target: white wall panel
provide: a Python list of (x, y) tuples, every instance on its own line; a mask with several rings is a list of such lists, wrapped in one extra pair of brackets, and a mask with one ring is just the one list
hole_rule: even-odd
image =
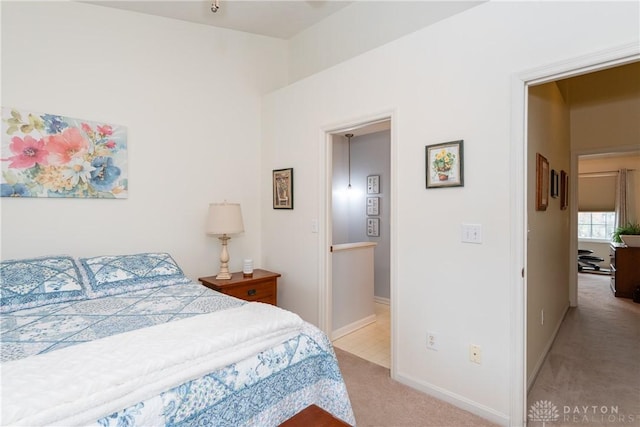
[(233, 201), (242, 203), (245, 232), (229, 241), (232, 270), (240, 270), (243, 258), (253, 258), (260, 268), (261, 93), (283, 85), (286, 74), (286, 44), (278, 40), (141, 14), (74, 2), (2, 2), (2, 105), (123, 125), (128, 128), (129, 198), (125, 200), (83, 199), (1, 199), (2, 259), (64, 253), (77, 256), (155, 251), (169, 251), (191, 278), (213, 274), (219, 269), (220, 240), (205, 235), (205, 222), (209, 202)]

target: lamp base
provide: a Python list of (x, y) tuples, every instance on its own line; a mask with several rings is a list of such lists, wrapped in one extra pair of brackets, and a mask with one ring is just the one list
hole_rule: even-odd
[(232, 278), (232, 276), (228, 269), (228, 265), (229, 257), (227, 249), (227, 243), (230, 238), (226, 234), (222, 234), (224, 235), (218, 238), (222, 241), (222, 251), (220, 257), (220, 270), (216, 278), (217, 279), (227, 280)]

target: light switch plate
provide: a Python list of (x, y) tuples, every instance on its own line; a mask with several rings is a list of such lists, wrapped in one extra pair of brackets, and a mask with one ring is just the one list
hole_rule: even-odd
[(469, 243), (482, 244), (482, 226), (479, 224), (462, 224), (461, 231), (461, 241), (465, 243)]

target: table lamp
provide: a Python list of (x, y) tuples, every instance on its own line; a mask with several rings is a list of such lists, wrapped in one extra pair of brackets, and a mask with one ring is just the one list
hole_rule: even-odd
[(227, 241), (231, 238), (227, 235), (240, 233), (244, 231), (243, 222), (240, 204), (236, 203), (225, 203), (211, 203), (209, 206), (209, 211), (206, 230), (207, 234), (219, 236), (219, 238), (222, 242), (222, 251), (220, 257), (220, 269), (219, 273), (215, 279), (231, 279), (231, 275), (228, 268), (229, 256), (227, 249)]

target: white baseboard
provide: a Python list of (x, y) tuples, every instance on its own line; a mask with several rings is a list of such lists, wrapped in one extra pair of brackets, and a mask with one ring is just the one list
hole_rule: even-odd
[(462, 409), (502, 426), (509, 426), (509, 416), (494, 410), (486, 406), (431, 384), (413, 380), (399, 372), (394, 379), (406, 385), (423, 392), (438, 399), (442, 400)]
[(560, 328), (569, 309), (569, 304), (565, 308), (563, 313), (559, 321), (556, 325), (554, 330), (550, 338), (545, 346), (532, 371), (530, 376), (527, 380), (527, 392), (529, 392), (534, 383), (541, 368), (555, 340)]
[(332, 340), (335, 340), (354, 331), (370, 324), (376, 321), (376, 314), (371, 315), (340, 328), (332, 332), (331, 337)]
[(386, 298), (382, 297), (374, 296), (374, 302), (377, 303), (388, 305), (390, 305), (390, 298)]

